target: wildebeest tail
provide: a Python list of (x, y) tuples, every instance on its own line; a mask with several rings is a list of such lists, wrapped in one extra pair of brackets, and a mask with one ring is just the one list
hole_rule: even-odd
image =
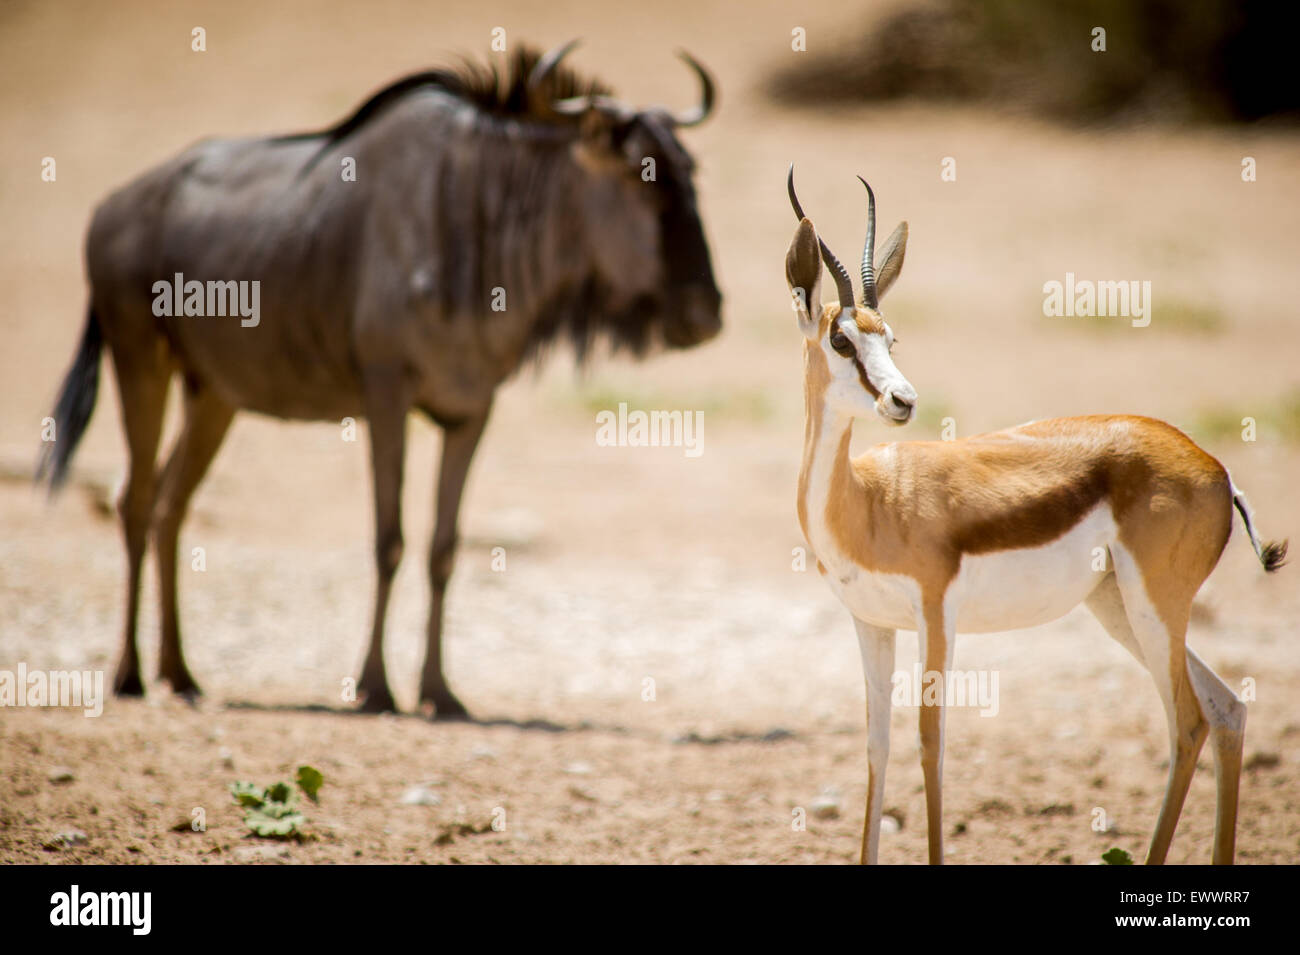
[(1260, 541), (1255, 531), (1249, 507), (1244, 496), (1233, 484), (1231, 488), (1234, 504), (1241, 516), (1252, 545), (1265, 571), (1272, 572), (1280, 568), (1285, 562), (1288, 549), (1288, 541)]
[(92, 306), (88, 311), (86, 324), (76, 356), (63, 382), (53, 415), (55, 425), (51, 440), (44, 443), (39, 456), (35, 479), (38, 483), (48, 479), (51, 494), (56, 492), (65, 480), (69, 463), (91, 417), (96, 401), (100, 371), (100, 359), (103, 346), (102, 329)]

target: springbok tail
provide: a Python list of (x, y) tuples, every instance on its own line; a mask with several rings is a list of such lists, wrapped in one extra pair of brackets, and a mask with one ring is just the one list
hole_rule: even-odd
[(1244, 496), (1229, 479), (1234, 504), (1241, 516), (1252, 545), (1265, 571), (1272, 573), (1285, 564), (1289, 541), (1260, 541), (1254, 528), (1249, 507)]

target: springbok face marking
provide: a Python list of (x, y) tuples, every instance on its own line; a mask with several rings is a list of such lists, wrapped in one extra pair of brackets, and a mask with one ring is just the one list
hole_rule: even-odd
[[(862, 303), (857, 303), (848, 273), (817, 234), (810, 220), (805, 217), (794, 193), (792, 166), (788, 178), (789, 197), (800, 223), (787, 256), (786, 272), (800, 326), (810, 346), (820, 350), (820, 357), (809, 354), (809, 360), (824, 361), (827, 379), (823, 400), (837, 413), (857, 418), (873, 411), (886, 423), (898, 426), (911, 421), (917, 402), (917, 393), (895, 364), (890, 353), (896, 338), (878, 309), (878, 300), (893, 284), (901, 270), (907, 239), (907, 223), (900, 224), (885, 245), (877, 278), (874, 249), (875, 216), (874, 197), (868, 185), (868, 231), (862, 259)], [(840, 304), (821, 306), (819, 294), (823, 262), (835, 279)], [(821, 314), (815, 323), (812, 318), (813, 307)]]
[(825, 356), (832, 380), (825, 394), (827, 402), (837, 412), (855, 417), (866, 415), (873, 411), (888, 424), (898, 426), (908, 423), (914, 414), (917, 398), (916, 391), (894, 363), (891, 353), (894, 342), (893, 332), (877, 311), (856, 307), (850, 315), (835, 306), (827, 306), (824, 322), (825, 332), (819, 336), (818, 344)]

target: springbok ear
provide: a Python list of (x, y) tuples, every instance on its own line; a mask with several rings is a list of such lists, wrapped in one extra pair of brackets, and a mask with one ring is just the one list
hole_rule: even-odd
[(820, 289), (823, 264), (821, 259), (817, 234), (811, 221), (805, 217), (800, 221), (786, 257), (786, 277), (792, 296), (792, 302), (801, 332), (809, 339), (816, 340), (818, 331), (818, 318), (821, 312)]
[(875, 258), (880, 264), (876, 277), (877, 296), (883, 298), (897, 278), (903, 266), (908, 236), (908, 224), (904, 220), (890, 235)]

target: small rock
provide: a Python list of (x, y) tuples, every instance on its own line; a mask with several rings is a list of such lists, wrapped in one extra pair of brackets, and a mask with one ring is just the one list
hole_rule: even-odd
[(521, 508), (508, 508), (491, 512), (485, 517), (481, 516), (476, 522), (477, 526), (465, 536), (491, 542), (492, 546), (515, 547), (524, 548), (536, 542), (544, 530), (544, 524), (540, 516), (535, 512)]
[(59, 851), (69, 849), (86, 843), (88, 839), (85, 833), (79, 830), (70, 830), (55, 834), (52, 838), (44, 843), (43, 847), (48, 850)]
[(575, 761), (567, 764), (562, 768), (564, 773), (576, 775), (590, 775), (594, 772), (594, 768), (590, 763), (583, 761)]
[(236, 861), (246, 863), (277, 860), (290, 858), (290, 852), (286, 846), (259, 845), (242, 847), (235, 849), (234, 854)]
[(840, 817), (841, 800), (838, 794), (830, 791), (824, 791), (813, 799), (809, 805), (809, 812), (815, 817), (821, 819), (835, 819)]
[(219, 761), (222, 767), (228, 769), (234, 769), (234, 762), (233, 755), (230, 749), (225, 747), (221, 747), (218, 752)]
[(74, 780), (75, 776), (72, 770), (66, 767), (56, 767), (51, 769), (48, 775), (49, 781), (56, 784), (61, 784), (70, 782)]
[(442, 798), (440, 794), (433, 792), (425, 786), (419, 785), (407, 790), (400, 799), (401, 804), (408, 805), (436, 806), (441, 804)]
[(880, 830), (882, 834), (890, 835), (898, 833), (901, 829), (901, 825), (898, 819), (891, 815), (882, 815)]
[(497, 754), (493, 748), (486, 746), (478, 746), (473, 749), (470, 754), (470, 759), (490, 761), (495, 760)]

